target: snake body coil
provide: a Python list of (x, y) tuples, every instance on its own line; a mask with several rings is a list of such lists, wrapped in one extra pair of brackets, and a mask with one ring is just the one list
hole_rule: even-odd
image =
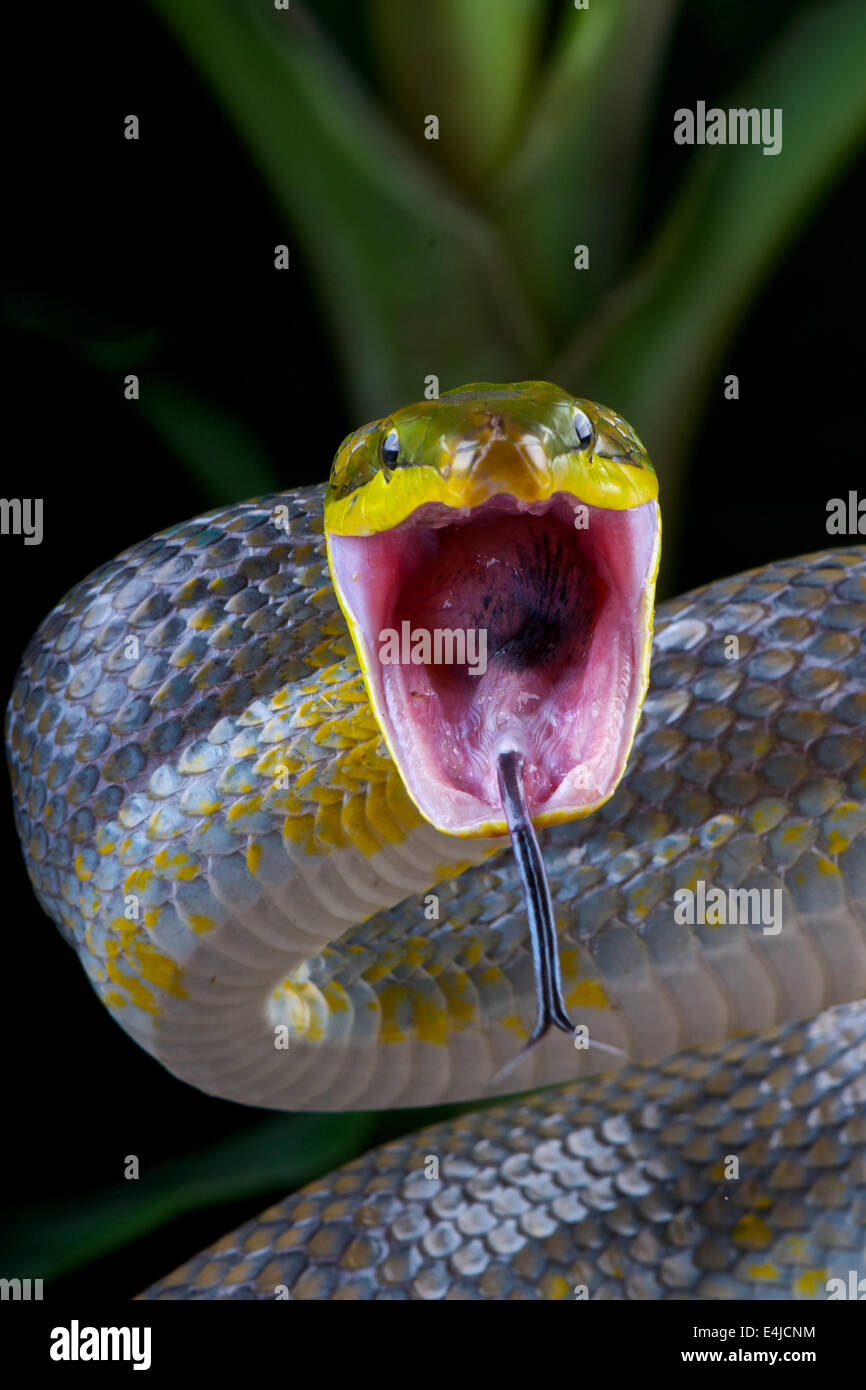
[[(823, 1296), (826, 1270), (862, 1259), (864, 1007), (816, 1014), (866, 996), (866, 673), (860, 635), (866, 613), (866, 550), (858, 546), (781, 563), (706, 587), (658, 610), (651, 685), (627, 774), (616, 794), (593, 817), (542, 831), (560, 949), (564, 996), (575, 1021), (638, 1065), (615, 1078), (459, 1121), (349, 1166), (336, 1215), (321, 1183), (219, 1245), (227, 1259), (203, 1257), (156, 1292), (167, 1297), (272, 1297), (275, 1284), (307, 1297), (562, 1297), (586, 1283), (592, 1296)], [(326, 565), (320, 487), (218, 510), (136, 545), (69, 592), (28, 646), (10, 703), (6, 735), (18, 830), (37, 897), (78, 952), (93, 986), (124, 1028), (180, 1078), (242, 1103), (297, 1109), (378, 1108), (491, 1095), (492, 1079), (532, 1032), (533, 975), (517, 869), (498, 839), (454, 837), (427, 824), (404, 787), (374, 715)], [(781, 931), (759, 922), (677, 922), (673, 894), (702, 887), (779, 892)], [(611, 1068), (607, 1054), (546, 1036), (498, 1090), (518, 1091)], [(742, 1038), (799, 1018), (814, 1020), (753, 1044)], [(733, 1150), (745, 1181), (726, 1184), (718, 1166)], [(716, 1047), (652, 1069), (645, 1064), (699, 1044)], [(440, 1154), (441, 1177), (426, 1181), (421, 1155)]]

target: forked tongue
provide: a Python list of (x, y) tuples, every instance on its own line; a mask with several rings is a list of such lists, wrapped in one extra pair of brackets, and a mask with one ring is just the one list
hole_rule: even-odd
[[(569, 1018), (562, 994), (562, 980), (552, 901), (542, 856), (526, 800), (522, 756), (515, 750), (500, 752), (497, 760), (499, 787), (523, 890), (529, 928), (536, 986), (537, 1018), (531, 1034), (525, 1045), (493, 1078), (494, 1082), (500, 1081), (517, 1067), (534, 1045), (554, 1026), (574, 1038), (577, 1031)], [(621, 1057), (620, 1050), (596, 1042), (596, 1045)]]

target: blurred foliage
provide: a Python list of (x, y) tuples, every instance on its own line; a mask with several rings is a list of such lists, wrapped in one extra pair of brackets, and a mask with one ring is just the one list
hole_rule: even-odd
[[(430, 373), (447, 389), (468, 380), (545, 378), (614, 406), (635, 424), (658, 465), (665, 503), (667, 554), (675, 547), (683, 465), (725, 347), (792, 238), (865, 138), (866, 6), (859, 0), (756, 6), (743, 0), (593, 0), (586, 11), (555, 0), (326, 1), (276, 10), (273, 0), (150, 0), (151, 7), (203, 80), (250, 155), (281, 219), (282, 234), (312, 275), (315, 312), (325, 325), (343, 379), (329, 386), (354, 424), (419, 397)], [(77, 1267), (196, 1206), (299, 1185), (384, 1137), (415, 1125), (403, 1116), (294, 1116), (267, 1120), (216, 1146), (166, 1164), (143, 1181), (96, 1195), (69, 1212), (26, 1211), (10, 1234), (11, 1250), (45, 1278)], [(202, 398), (195, 382), (167, 376), (157, 361), (140, 404), (148, 423), (216, 504), (270, 488), (278, 474), (251, 421)], [(661, 87), (712, 105), (783, 108), (785, 141), (779, 157), (736, 146), (682, 149), (678, 186), (646, 198), (653, 140), (673, 141), (673, 109), (657, 109)], [(151, 368), (160, 335), (133, 323), (102, 331), (82, 314), (31, 302), (12, 304), (11, 321), (28, 333), (48, 335), (98, 372)], [(730, 90), (697, 91), (669, 65), (684, 9), (700, 10), (730, 65)], [(590, 270), (573, 268), (577, 244), (589, 246)], [(424, 138), (430, 116), (439, 118), (439, 139)]]
[[(667, 59), (677, 0), (600, 0), (586, 9), (518, 0), (438, 0), (423, 6), (374, 0), (367, 7), (375, 72), (365, 80), (299, 2), (279, 12), (270, 0), (152, 0), (239, 129), (316, 276), (319, 300), (341, 354), (345, 390), (359, 419), (374, 417), (420, 395), (429, 373), (446, 389), (467, 380), (545, 378), (612, 405), (636, 425), (659, 468), (666, 505), (666, 558), (677, 544), (677, 486), (712, 372), (751, 299), (796, 229), (866, 133), (866, 7), (858, 0), (842, 0), (797, 11), (729, 93), (711, 94), (711, 106), (783, 109), (783, 150), (777, 157), (737, 144), (683, 150), (683, 183), (648, 234), (639, 234), (634, 215), (638, 167), (647, 148), (660, 67)], [(589, 246), (590, 270), (574, 269), (574, 246)], [(440, 139), (424, 140), (424, 122), (437, 115)]]
[(466, 0), (440, 0), (435, 4), (411, 5), (402, 0), (371, 0), (371, 29), (378, 62), (379, 88), (387, 105), (418, 152), (425, 158), (432, 153), (423, 133), (428, 114), (436, 114), (440, 127), (434, 150), (436, 159), (469, 193), (499, 165), (516, 140), (529, 103), (531, 82), (536, 69), (539, 30), (545, 19), (545, 6), (530, 0), (499, 0), (495, 3), (466, 4)]
[[(48, 1201), (20, 1208), (5, 1222), (0, 1239), (0, 1270), (20, 1278), (40, 1278), (50, 1282), (138, 1241), (190, 1212), (253, 1198), (252, 1211), (258, 1211), (262, 1200), (275, 1194), (282, 1197), (366, 1151), (420, 1129), (499, 1102), (492, 1100), (381, 1112), (277, 1114), (195, 1151), (155, 1165), (143, 1165), (140, 1175), (70, 1202)], [(141, 1278), (131, 1292), (141, 1292)]]
[(159, 1226), (197, 1208), (217, 1205), (243, 1197), (256, 1197), (281, 1188), (292, 1190), (321, 1174), (323, 1164), (340, 1165), (366, 1145), (374, 1129), (375, 1116), (360, 1113), (340, 1117), (338, 1125), (330, 1115), (277, 1116), (208, 1147), (207, 1151), (185, 1155), (75, 1204), (49, 1204), (19, 1212), (3, 1231), (2, 1258), (4, 1270), (15, 1270), (17, 1277), (51, 1280), (142, 1237)]

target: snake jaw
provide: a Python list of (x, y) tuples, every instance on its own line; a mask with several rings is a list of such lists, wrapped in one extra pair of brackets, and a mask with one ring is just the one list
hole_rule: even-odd
[(331, 571), (381, 730), (410, 795), (425, 818), (442, 831), (459, 837), (507, 833), (498, 787), (497, 758), (505, 740), (522, 753), (529, 813), (537, 826), (585, 815), (611, 796), (624, 770), (648, 681), (653, 599), (659, 549), (659, 513), (655, 500), (620, 509), (586, 505), (561, 491), (539, 502), (504, 492), (458, 509), (435, 502), (422, 505), (394, 528), (363, 536), (327, 535)]

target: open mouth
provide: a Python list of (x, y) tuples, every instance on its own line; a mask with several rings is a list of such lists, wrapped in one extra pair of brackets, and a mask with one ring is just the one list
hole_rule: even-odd
[(424, 816), (439, 829), (456, 836), (506, 833), (497, 761), (511, 749), (521, 756), (527, 810), (537, 825), (588, 813), (611, 795), (625, 767), (646, 685), (652, 622), (652, 590), (658, 555), (658, 508), (654, 500), (624, 509), (585, 505), (568, 493), (558, 492), (544, 501), (526, 502), (503, 492), (473, 507), (453, 508), (438, 502), (422, 504), (395, 528), (367, 536), (328, 536), (332, 572), (364, 669), (373, 705), (393, 757), (409, 791)]

